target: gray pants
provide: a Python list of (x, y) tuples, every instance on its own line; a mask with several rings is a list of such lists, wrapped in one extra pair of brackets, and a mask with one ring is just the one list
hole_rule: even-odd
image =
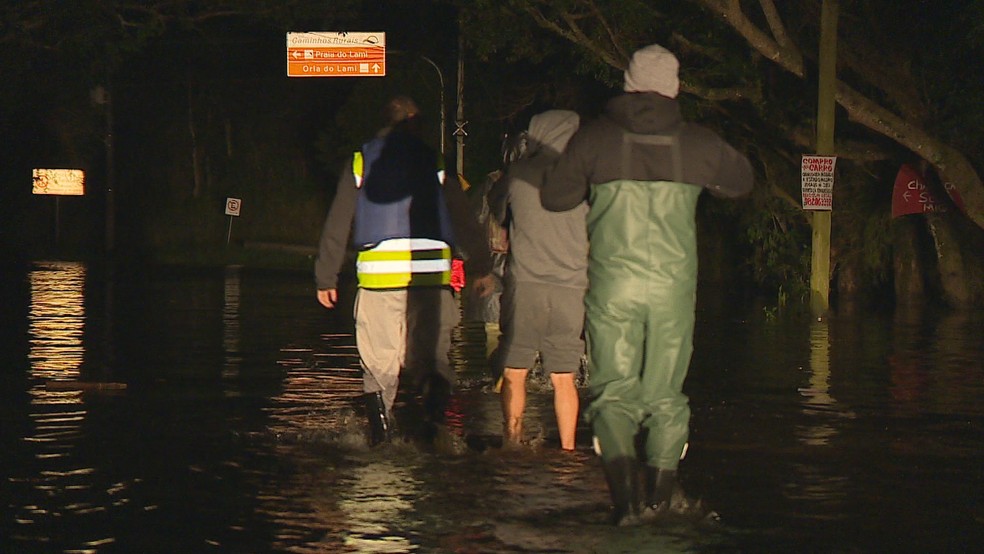
[(432, 374), (440, 375), (453, 386), (456, 380), (449, 358), (452, 331), (459, 321), (460, 316), (455, 299), (450, 289), (441, 287), (412, 287), (408, 289), (384, 290), (359, 289), (355, 303), (356, 339), (361, 364), (364, 374), (364, 391), (368, 393), (381, 391), (387, 412), (391, 412), (401, 379), (410, 390), (417, 390)]

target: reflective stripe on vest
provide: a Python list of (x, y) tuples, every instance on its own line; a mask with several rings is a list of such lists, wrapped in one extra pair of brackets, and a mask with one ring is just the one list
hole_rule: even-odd
[(354, 153), (352, 165), (352, 169), (356, 184), (356, 188), (360, 188), (363, 181), (364, 165), (362, 152), (360, 151)]
[[(356, 188), (360, 188), (363, 182), (364, 168), (364, 161), (362, 152), (361, 151), (353, 153), (352, 170), (356, 184)], [(439, 181), (442, 185), (445, 184), (446, 174), (444, 170), (440, 169), (437, 173)]]
[(372, 248), (358, 252), (356, 265), (359, 287), (371, 289), (396, 289), (414, 286), (446, 286), (450, 284), (451, 276), (451, 249), (445, 242), (436, 240), (403, 238), (385, 240)]

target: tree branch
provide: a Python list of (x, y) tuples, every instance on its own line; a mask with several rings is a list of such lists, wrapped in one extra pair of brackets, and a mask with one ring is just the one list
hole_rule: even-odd
[(780, 16), (773, 0), (759, 0), (760, 5), (768, 23), (773, 36), (774, 36), (780, 48), (790, 51), (798, 52), (798, 49), (790, 38)]
[(628, 60), (630, 55), (618, 42), (616, 34), (606, 19), (594, 0), (588, 0), (591, 11), (599, 21), (601, 25), (604, 29), (608, 37), (610, 42), (620, 58)]
[(783, 47), (755, 25), (743, 12), (739, 0), (691, 0), (708, 9), (720, 17), (746, 39), (753, 48), (788, 71), (801, 78), (805, 76), (805, 71), (803, 58), (799, 51), (794, 48), (787, 48)]
[(741, 87), (726, 88), (710, 87), (703, 86), (688, 79), (681, 77), (680, 84), (681, 90), (705, 100), (714, 102), (742, 100), (761, 101), (762, 97), (762, 93), (757, 82), (754, 83), (750, 82)]
[[(957, 150), (932, 136), (923, 129), (887, 109), (842, 81), (837, 80), (835, 96), (836, 102), (846, 110), (851, 120), (904, 146), (936, 166), (944, 180), (952, 182), (963, 198), (967, 214), (979, 227), (984, 228), (984, 189), (981, 178), (967, 158)], [(739, 0), (691, 0), (702, 5), (723, 19), (743, 36), (752, 47), (788, 71), (801, 78), (806, 77), (802, 57), (793, 57), (761, 32), (742, 12)]]
[(600, 47), (583, 32), (577, 22), (578, 17), (570, 12), (560, 12), (559, 17), (566, 23), (567, 28), (562, 27), (546, 16), (531, 2), (522, 2), (521, 8), (532, 16), (534, 20), (539, 26), (560, 36), (592, 53), (605, 63), (619, 69), (625, 69), (627, 58), (617, 59), (611, 53)]

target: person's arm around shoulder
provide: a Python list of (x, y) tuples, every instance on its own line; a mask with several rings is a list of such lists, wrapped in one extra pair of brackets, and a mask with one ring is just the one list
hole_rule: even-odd
[(346, 250), (356, 209), (357, 190), (350, 163), (341, 173), (333, 202), (324, 223), (319, 243), (318, 255), (315, 261), (315, 278), (317, 290), (317, 298), (320, 304), (329, 309), (334, 308), (338, 301), (337, 283), (340, 270), (345, 258)]
[(467, 198), (456, 175), (449, 174), (443, 186), (445, 199), (447, 203), (456, 239), (467, 257), (465, 261), (467, 275), (474, 275), (478, 277), (469, 277), (467, 286), (473, 287), (480, 297), (485, 297), (492, 293), (495, 287), (495, 281), (492, 272), (492, 261), (488, 243), (484, 232), (468, 205)]
[(747, 157), (722, 140), (717, 172), (712, 182), (707, 185), (709, 192), (716, 197), (729, 198), (738, 198), (746, 195), (751, 192), (754, 182), (754, 173), (750, 162)]
[(540, 190), (540, 198), (542, 206), (547, 210), (559, 212), (571, 210), (576, 207), (588, 197), (590, 168), (593, 161), (594, 149), (590, 147), (588, 137), (583, 128), (574, 134), (568, 143), (564, 151), (547, 171), (546, 177)]
[(510, 181), (511, 181), (508, 170), (499, 175), (498, 179), (496, 179), (487, 194), (487, 200), (489, 207), (490, 215), (500, 226), (505, 224), (507, 218), (509, 197)]

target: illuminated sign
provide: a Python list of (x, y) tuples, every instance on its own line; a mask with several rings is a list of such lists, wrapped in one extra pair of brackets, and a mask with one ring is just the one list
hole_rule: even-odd
[(34, 169), (32, 193), (40, 195), (84, 195), (84, 171), (76, 169)]
[(385, 33), (351, 32), (289, 32), (287, 36), (287, 77), (385, 77)]

